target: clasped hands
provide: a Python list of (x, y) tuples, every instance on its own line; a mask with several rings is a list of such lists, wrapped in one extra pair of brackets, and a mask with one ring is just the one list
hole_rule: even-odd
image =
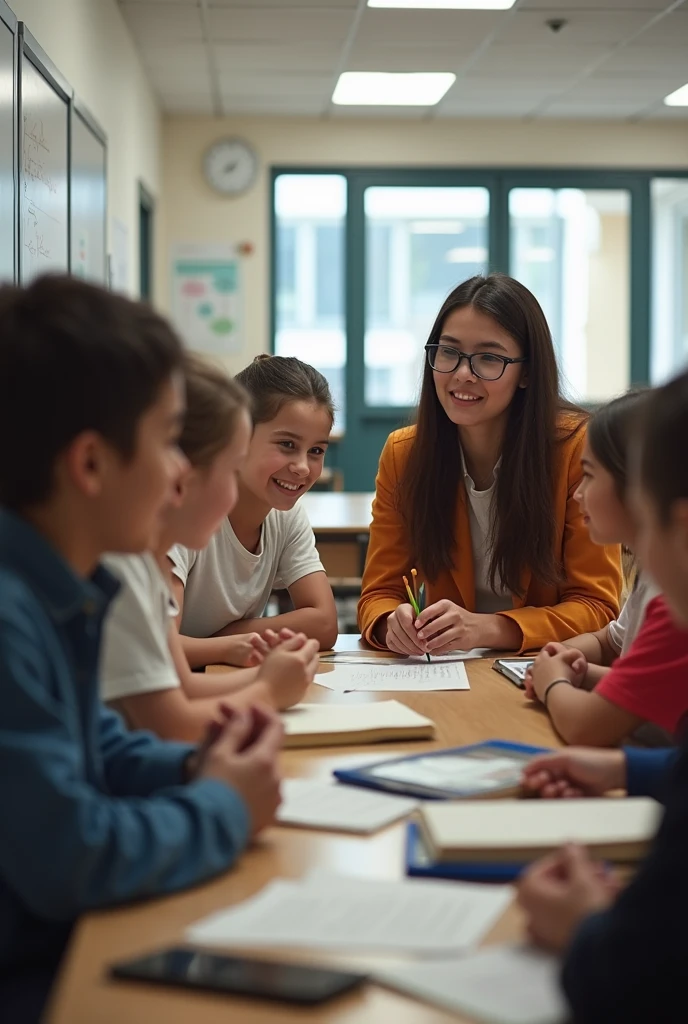
[(588, 670), (587, 660), (581, 652), (557, 642), (549, 642), (540, 652), (526, 674), (525, 683), (525, 692), (528, 699), (542, 702), (548, 686), (555, 680), (565, 679), (578, 689), (582, 686)]
[(399, 605), (387, 618), (385, 643), (388, 649), (398, 654), (414, 656), (446, 654), (456, 650), (468, 650), (482, 645), (485, 622), (490, 616), (470, 612), (447, 599), (443, 599), (429, 606), (417, 616), (409, 603)]

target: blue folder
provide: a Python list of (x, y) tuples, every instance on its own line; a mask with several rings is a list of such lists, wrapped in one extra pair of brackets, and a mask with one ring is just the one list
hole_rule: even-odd
[(521, 863), (469, 863), (461, 862), (449, 863), (433, 862), (430, 857), (424, 844), (419, 827), (414, 821), (407, 823), (405, 854), (405, 866), (406, 874), (413, 877), (436, 878), (465, 881), (504, 883), (511, 882), (517, 878), (526, 865)]
[[(379, 761), (354, 769), (337, 769), (332, 773), (340, 782), (426, 799), (490, 798), (499, 795), (500, 787), (437, 787), (401, 780), (386, 779), (375, 774), (376, 768), (417, 760), (462, 755), (472, 759), (513, 756), (515, 772), (520, 778), (520, 770), (530, 758), (550, 751), (546, 748), (525, 745), (499, 740), (490, 740), (481, 743), (429, 752)], [(514, 789), (515, 779), (502, 788), (507, 791)]]

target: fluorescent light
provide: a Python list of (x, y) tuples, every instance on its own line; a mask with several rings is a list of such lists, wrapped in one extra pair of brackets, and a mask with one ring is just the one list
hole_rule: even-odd
[(372, 8), (423, 9), (446, 9), (481, 10), (506, 10), (514, 6), (515, 0), (368, 0), (368, 6)]
[(331, 101), (339, 105), (431, 106), (439, 102), (456, 79), (454, 73), (392, 73), (370, 72), (345, 72), (340, 75)]
[(665, 97), (663, 101), (665, 105), (672, 106), (688, 106), (688, 84), (686, 84)]

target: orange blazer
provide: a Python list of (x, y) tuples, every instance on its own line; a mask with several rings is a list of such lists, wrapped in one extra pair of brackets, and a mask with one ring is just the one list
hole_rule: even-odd
[[(513, 596), (513, 610), (499, 612), (516, 622), (522, 633), (521, 652), (542, 647), (549, 641), (564, 641), (576, 635), (601, 629), (618, 615), (622, 581), (620, 548), (616, 546), (598, 546), (591, 542), (578, 505), (573, 497), (582, 475), (580, 463), (586, 428), (583, 424), (570, 438), (558, 444), (555, 477), (556, 550), (564, 569), (564, 581), (557, 587), (543, 585), (526, 572), (523, 579), (523, 597)], [(411, 556), (406, 528), (395, 501), (396, 488), (415, 436), (415, 426), (393, 432), (389, 437), (382, 452), (378, 470), (368, 553), (358, 608), (359, 626), (364, 637), (372, 646), (383, 648), (372, 634), (379, 619), (407, 601), (402, 576), (410, 574)], [(468, 511), (464, 484), (461, 480), (456, 516), (457, 564), (427, 587), (427, 604), (446, 598), (470, 611), (475, 611), (474, 574)]]

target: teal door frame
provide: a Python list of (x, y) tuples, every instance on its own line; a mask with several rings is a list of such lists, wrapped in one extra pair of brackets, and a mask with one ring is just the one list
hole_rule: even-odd
[(339, 174), (347, 180), (347, 209), (345, 227), (345, 328), (347, 340), (346, 387), (346, 432), (327, 459), (343, 472), (347, 491), (372, 490), (380, 451), (390, 431), (412, 420), (413, 410), (407, 407), (383, 407), (366, 405), (364, 392), (365, 276), (365, 230), (364, 195), (370, 186), (425, 187), (483, 187), (489, 190), (488, 261), (490, 270), (509, 272), (510, 234), (509, 193), (514, 187), (571, 188), (602, 190), (626, 190), (630, 197), (629, 323), (631, 384), (640, 385), (650, 382), (651, 274), (652, 270), (651, 187), (652, 178), (688, 178), (688, 170), (611, 170), (607, 168), (564, 169), (558, 168), (371, 168), (294, 166), (272, 168), (270, 196), (271, 254), (271, 342), (274, 350), (276, 323), (276, 223), (274, 201), (274, 181), (281, 174)]

